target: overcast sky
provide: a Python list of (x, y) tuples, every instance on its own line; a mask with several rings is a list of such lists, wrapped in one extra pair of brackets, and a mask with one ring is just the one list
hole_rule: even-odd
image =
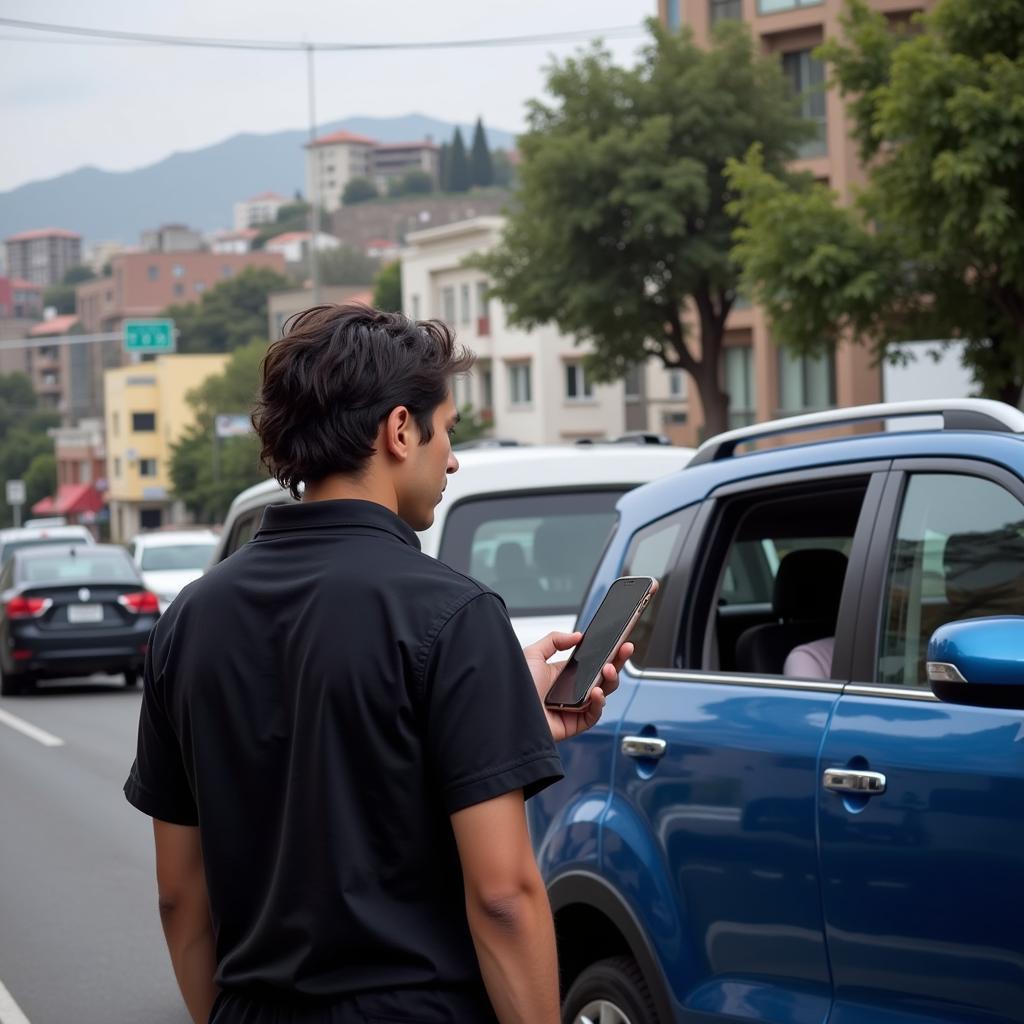
[[(305, 56), (299, 53), (233, 52), (85, 42), (63, 43), (28, 41), (52, 37), (0, 27), (0, 191), (89, 164), (114, 171), (144, 166), (176, 151), (200, 148), (242, 131), (263, 132), (305, 127), (308, 118)], [(27, 20), (189, 36), (369, 42), (456, 39), (522, 35), (638, 24), (656, 11), (656, 0), (448, 0), (358, 3), (321, 0), (95, 0), (0, 0), (0, 16)], [(354, 115), (389, 116), (417, 112), (448, 120), (471, 121), (480, 115), (493, 127), (514, 131), (524, 127), (524, 102), (543, 92), (543, 70), (551, 55), (566, 56), (581, 44), (560, 43), (467, 51), (332, 53), (317, 55), (317, 121), (322, 123)], [(618, 61), (631, 64), (642, 37), (608, 42)]]

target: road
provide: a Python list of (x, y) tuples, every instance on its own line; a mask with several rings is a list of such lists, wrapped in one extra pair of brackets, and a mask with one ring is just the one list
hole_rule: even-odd
[[(188, 1024), (169, 963), (157, 913), (150, 821), (126, 803), (121, 789), (133, 758), (140, 694), (124, 688), (119, 678), (99, 676), (87, 681), (68, 680), (43, 683), (37, 695), (0, 699), (0, 984), (0, 1024), (86, 1024)], [(48, 746), (14, 729), (8, 715), (62, 739), (63, 745)]]

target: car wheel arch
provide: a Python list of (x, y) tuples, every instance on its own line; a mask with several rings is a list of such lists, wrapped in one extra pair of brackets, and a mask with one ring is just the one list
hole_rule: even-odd
[(635, 960), (651, 993), (660, 1020), (668, 1022), (676, 1019), (663, 970), (632, 909), (605, 879), (588, 871), (572, 871), (559, 876), (549, 884), (548, 889), (558, 943), (561, 988), (564, 995), (582, 970), (594, 962), (616, 955), (629, 955)]

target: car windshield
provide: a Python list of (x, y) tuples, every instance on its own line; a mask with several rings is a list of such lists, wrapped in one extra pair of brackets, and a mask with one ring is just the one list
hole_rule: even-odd
[(203, 570), (211, 558), (216, 545), (214, 541), (208, 542), (193, 542), (176, 545), (163, 545), (143, 548), (141, 560), (141, 568), (146, 571), (187, 570)]
[(65, 548), (72, 546), (87, 545), (88, 541), (83, 538), (69, 537), (41, 537), (41, 538), (10, 541), (3, 545), (0, 557), (0, 566), (7, 564), (15, 551), (30, 548), (46, 546), (61, 546)]
[(138, 579), (135, 569), (127, 555), (116, 551), (94, 552), (76, 549), (76, 553), (63, 552), (25, 558), (20, 567), (19, 578), (26, 582), (100, 581), (131, 582)]

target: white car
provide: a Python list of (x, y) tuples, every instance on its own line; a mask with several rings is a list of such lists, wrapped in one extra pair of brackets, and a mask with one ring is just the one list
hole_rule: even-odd
[(128, 550), (141, 573), (147, 588), (158, 595), (161, 614), (187, 584), (202, 575), (217, 547), (218, 535), (209, 530), (170, 530), (138, 534), (131, 542)]
[[(517, 637), (525, 646), (553, 630), (570, 632), (595, 568), (616, 520), (615, 505), (621, 495), (634, 487), (682, 469), (693, 455), (693, 449), (667, 446), (586, 445), (575, 446), (484, 448), (457, 452), (461, 469), (449, 478), (443, 500), (436, 510), (433, 526), (419, 534), (422, 550), (497, 591), (506, 602)], [(271, 479), (241, 492), (231, 504), (212, 565), (230, 555), (256, 534), (266, 506), (294, 501), (286, 490)]]
[(82, 544), (87, 545), (96, 544), (92, 534), (85, 526), (75, 525), (65, 526), (39, 526), (12, 528), (0, 530), (0, 568), (6, 565), (14, 551), (25, 547), (55, 544), (65, 546)]

